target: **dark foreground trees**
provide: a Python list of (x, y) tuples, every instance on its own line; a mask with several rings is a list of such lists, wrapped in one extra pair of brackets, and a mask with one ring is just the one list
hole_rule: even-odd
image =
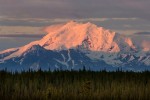
[(90, 100), (109, 100), (107, 99), (118, 100), (122, 99), (125, 100), (146, 100), (150, 99), (150, 72), (146, 71), (147, 72), (123, 72), (121, 71), (113, 72), (99, 71), (101, 72), (85, 71), (86, 70), (80, 71), (56, 71), (52, 72), (48, 71), (46, 72), (40, 70), (36, 72), (31, 71), (19, 73), (11, 73), (4, 71), (0, 71), (0, 99), (3, 100), (17, 100), (15, 99), (22, 100), (30, 100), (34, 99), (39, 100), (39, 99), (46, 100), (57, 100), (55, 99), (62, 100), (67, 100), (65, 99), (74, 100), (85, 100), (83, 99)]

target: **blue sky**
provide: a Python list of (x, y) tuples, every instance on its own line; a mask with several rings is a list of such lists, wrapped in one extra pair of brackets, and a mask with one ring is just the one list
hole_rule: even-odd
[[(64, 23), (70, 20), (75, 20), (81, 22), (86, 22), (88, 21), (96, 24), (103, 27), (110, 29), (119, 33), (127, 35), (132, 35), (137, 32), (150, 32), (150, 0), (0, 0), (0, 50), (2, 50), (13, 46), (16, 47), (27, 43), (33, 40), (39, 39), (41, 37), (46, 33), (43, 30), (43, 28), (49, 25), (60, 23)], [(142, 38), (143, 40), (148, 38), (144, 38), (145, 34), (141, 34), (140, 36), (138, 33), (138, 39)], [(150, 33), (146, 33), (146, 37), (150, 37)], [(12, 41), (7, 44), (8, 40)]]

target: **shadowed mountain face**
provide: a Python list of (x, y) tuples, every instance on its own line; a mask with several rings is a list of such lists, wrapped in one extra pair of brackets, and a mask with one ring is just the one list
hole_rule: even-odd
[(142, 48), (137, 48), (129, 37), (124, 36), (103, 28), (95, 25), (91, 23), (79, 23), (72, 21), (69, 22), (65, 24), (63, 24), (50, 26), (45, 29), (48, 34), (44, 37), (41, 40), (32, 42), (24, 46), (18, 48), (14, 48), (10, 49), (0, 52), (0, 69), (2, 69), (6, 68), (13, 71), (18, 70), (26, 70), (31, 69), (38, 70), (40, 67), (42, 70), (46, 70), (50, 69), (53, 70), (58, 69), (65, 70), (69, 69), (69, 70), (73, 69), (77, 70), (82, 69), (84, 65), (86, 69), (95, 70), (100, 70), (104, 69), (109, 70), (115, 70), (119, 68), (123, 69), (124, 70), (135, 70), (133, 71), (149, 70), (150, 68), (150, 54), (149, 50), (145, 51), (144, 52)]

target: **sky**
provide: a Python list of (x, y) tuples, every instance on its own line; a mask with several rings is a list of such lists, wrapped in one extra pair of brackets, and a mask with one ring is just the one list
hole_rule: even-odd
[[(0, 50), (3, 50), (8, 48), (17, 47), (28, 43), (31, 41), (40, 39), (42, 36), (46, 34), (43, 30), (45, 27), (54, 24), (60, 23), (64, 23), (68, 21), (73, 20), (80, 22), (91, 22), (97, 25), (114, 31), (121, 34), (130, 35), (135, 39), (141, 41), (150, 41), (150, 0), (0, 0)], [(142, 33), (145, 32), (147, 33)]]

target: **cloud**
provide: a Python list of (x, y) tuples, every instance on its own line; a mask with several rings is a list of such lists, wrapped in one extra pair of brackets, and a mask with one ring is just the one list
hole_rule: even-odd
[(0, 17), (0, 21), (25, 21), (34, 22), (38, 21), (49, 22), (65, 22), (70, 20), (83, 21), (100, 21), (115, 20), (130, 20), (130, 21), (134, 20), (138, 20), (138, 18), (22, 18), (12, 17), (8, 17), (4, 16), (6, 17)]
[(33, 34), (44, 34), (43, 29), (43, 27), (38, 27), (24, 26), (0, 26), (0, 34), (15, 34), (13, 33), (18, 34), (22, 33)]
[(46, 33), (44, 32), (44, 28), (42, 27), (37, 27), (23, 26), (0, 26), (0, 36), (1, 38), (4, 37), (2, 38), (7, 37), (23, 37), (28, 38), (26, 37), (31, 38), (29, 37), (33, 38), (36, 38), (44, 36)]
[(150, 35), (150, 32), (137, 32), (139, 33), (134, 33), (134, 35)]
[(146, 19), (150, 20), (150, 14), (149, 10), (150, 8), (150, 1), (148, 0), (113, 0), (113, 3), (112, 0), (10, 0), (1, 0), (0, 3), (0, 16), (3, 15), (14, 17), (19, 17), (42, 18), (90, 18), (94, 17), (95, 18), (99, 17), (101, 18), (105, 17), (112, 18), (116, 17), (117, 18), (124, 18), (122, 17), (129, 18), (137, 17), (139, 18)]
[(137, 21), (141, 19), (135, 18), (25, 18), (9, 17), (0, 17), (0, 25), (15, 26), (46, 26), (52, 24), (59, 23), (63, 23), (67, 22), (71, 20), (74, 20), (80, 22), (99, 22), (114, 21), (131, 21), (129, 22), (133, 21)]
[(0, 38), (11, 38), (9, 37), (17, 38), (15, 37), (23, 38), (41, 38), (45, 35), (41, 34), (9, 34), (3, 35), (5, 34), (0, 34)]
[(149, 32), (150, 31), (149, 28), (150, 26), (148, 21), (144, 21), (138, 18), (82, 18), (84, 19), (80, 18), (73, 19), (69, 18), (53, 18), (49, 19), (45, 18), (13, 18), (5, 17), (5, 21), (2, 21), (1, 17), (0, 20), (0, 34), (19, 34), (23, 33), (30, 34), (45, 34), (43, 30), (43, 28), (48, 26), (56, 24), (65, 23), (71, 20), (74, 20), (78, 22), (92, 22), (92, 23), (97, 25), (101, 27), (106, 27), (104, 28), (109, 29), (119, 33), (122, 33), (128, 35), (139, 32), (145, 31)]
[(132, 18), (111, 18), (109, 19), (116, 20), (123, 20), (127, 21), (138, 20), (139, 18), (134, 17)]
[(150, 42), (150, 41), (143, 41), (141, 45), (141, 47), (142, 47), (144, 51), (150, 51), (150, 44), (149, 46)]
[(150, 29), (150, 25), (150, 13), (149, 11), (150, 7), (150, 0), (112, 0), (100, 0), (0, 0), (0, 25), (3, 26), (33, 26), (35, 27), (48, 26), (52, 24), (58, 23), (62, 23), (66, 22), (70, 20), (74, 20), (78, 21), (85, 22), (89, 21), (106, 28), (116, 30), (132, 30), (149, 31)]

